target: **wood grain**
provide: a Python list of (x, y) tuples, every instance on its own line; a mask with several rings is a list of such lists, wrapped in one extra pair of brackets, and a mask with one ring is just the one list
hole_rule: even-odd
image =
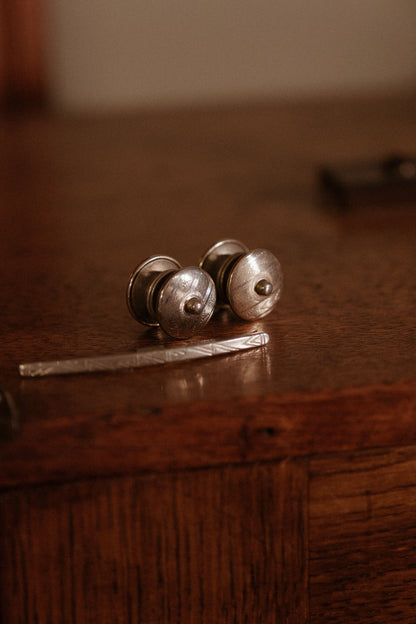
[(26, 421), (20, 434), (3, 445), (0, 475), (3, 487), (46, 482), (59, 482), (86, 477), (133, 473), (138, 470), (161, 470), (211, 466), (309, 455), (313, 453), (399, 445), (416, 442), (416, 401), (414, 385), (397, 384), (393, 386), (378, 386), (332, 393), (328, 391), (315, 394), (275, 396), (193, 403), (174, 406), (141, 408), (143, 415), (135, 416), (135, 404), (128, 413), (113, 413), (101, 404), (97, 389), (95, 410), (101, 409), (102, 417), (92, 420), (87, 410), (68, 418), (58, 413), (45, 417), (39, 416), (38, 422)]
[(4, 493), (0, 499), (2, 509), (0, 539), (2, 616), (8, 624), (40, 622), (127, 624), (173, 623), (252, 622), (299, 624), (307, 621), (307, 569), (306, 565), (307, 515), (307, 472), (302, 462), (283, 462), (277, 465), (263, 465), (134, 477)]
[(386, 452), (382, 450), (316, 459), (311, 462), (310, 497), (310, 545), (309, 549), (311, 624), (329, 622), (389, 623), (393, 621), (408, 623), (414, 622), (416, 609), (416, 447), (405, 447)]
[[(413, 207), (341, 213), (323, 206), (316, 192), (317, 163), (348, 156), (410, 150), (416, 142), (415, 98), (411, 95), (393, 98), (277, 104), (267, 106), (151, 112), (92, 118), (33, 117), (0, 124), (0, 260), (4, 268), (1, 293), (0, 360), (1, 382), (13, 395), (21, 413), (21, 434), (2, 451), (0, 482), (5, 485), (116, 474), (142, 469), (213, 465), (229, 461), (272, 459), (288, 454), (395, 444), (415, 441), (414, 421), (416, 353), (416, 212)], [(250, 247), (263, 246), (273, 251), (282, 263), (285, 279), (282, 299), (275, 311), (263, 320), (248, 325), (227, 313), (218, 314), (197, 338), (224, 337), (263, 329), (271, 335), (270, 345), (258, 352), (176, 367), (62, 379), (19, 380), (16, 367), (23, 361), (121, 352), (168, 341), (161, 333), (143, 328), (130, 317), (124, 300), (129, 273), (142, 258), (155, 253), (171, 254), (184, 264), (195, 264), (205, 248), (226, 235), (238, 238)], [(362, 404), (368, 419), (355, 415)]]

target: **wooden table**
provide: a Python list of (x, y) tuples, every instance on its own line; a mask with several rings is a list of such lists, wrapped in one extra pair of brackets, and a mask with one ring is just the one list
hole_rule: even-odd
[[(243, 623), (416, 622), (416, 205), (362, 207), (341, 213), (324, 201), (316, 186), (317, 169), (321, 163), (382, 157), (394, 150), (413, 152), (416, 141), (416, 97), (410, 94), (383, 98), (278, 103), (87, 117), (49, 115), (6, 119), (0, 122), (0, 257), (2, 266), (0, 383), (14, 399), (20, 415), (20, 429), (0, 444), (0, 620), (8, 624)], [(284, 294), (274, 313), (249, 325), (222, 310), (195, 339), (231, 336), (263, 330), (272, 336), (268, 346), (250, 352), (158, 368), (40, 379), (19, 379), (17, 367), (20, 362), (131, 351), (141, 347), (172, 342), (158, 330), (144, 328), (130, 317), (124, 300), (129, 273), (143, 258), (156, 253), (171, 255), (185, 265), (195, 264), (209, 245), (228, 236), (273, 251), (281, 261), (285, 277)]]

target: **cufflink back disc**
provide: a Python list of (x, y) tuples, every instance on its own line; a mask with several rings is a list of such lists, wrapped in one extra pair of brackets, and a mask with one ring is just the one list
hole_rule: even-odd
[(264, 317), (273, 309), (280, 298), (283, 284), (283, 277), (280, 264), (276, 257), (269, 251), (264, 249), (256, 249), (251, 251), (242, 243), (232, 238), (218, 242), (206, 252), (201, 260), (200, 265), (213, 279), (217, 290), (217, 302), (221, 305), (230, 305), (231, 309), (241, 318), (249, 321)]
[(127, 288), (127, 303), (130, 313), (139, 323), (150, 326), (159, 326), (169, 335), (175, 338), (189, 338), (205, 326), (211, 317), (215, 307), (216, 301), (215, 285), (211, 277), (203, 269), (196, 267), (190, 267), (182, 268), (180, 264), (171, 257), (158, 255), (150, 257), (139, 265), (132, 273)]

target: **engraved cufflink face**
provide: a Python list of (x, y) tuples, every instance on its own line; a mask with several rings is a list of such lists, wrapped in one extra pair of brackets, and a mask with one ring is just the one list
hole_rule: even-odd
[(139, 265), (133, 272), (128, 283), (127, 294), (127, 304), (131, 314), (140, 323), (150, 326), (159, 326), (169, 335), (176, 338), (188, 338), (195, 334), (207, 324), (213, 313), (216, 302), (216, 294), (214, 282), (204, 269), (197, 267), (190, 267), (182, 268), (180, 264), (171, 257), (158, 255), (150, 257)]
[(245, 320), (254, 320), (266, 316), (275, 306), (280, 298), (283, 284), (283, 276), (280, 264), (276, 257), (269, 251), (264, 249), (256, 249), (251, 251), (239, 241), (228, 239), (215, 244), (206, 252), (201, 260), (200, 265), (213, 279), (217, 290), (217, 302), (221, 305), (229, 305), (236, 315)]

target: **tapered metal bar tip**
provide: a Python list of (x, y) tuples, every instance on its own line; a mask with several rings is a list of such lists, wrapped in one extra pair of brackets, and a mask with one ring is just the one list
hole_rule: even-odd
[(225, 339), (206, 340), (172, 347), (159, 346), (151, 348), (144, 348), (131, 353), (90, 357), (74, 359), (39, 362), (28, 363), (19, 365), (19, 374), (23, 377), (34, 377), (119, 370), (129, 368), (136, 368), (159, 365), (232, 353), (266, 345), (269, 341), (269, 335), (265, 332), (251, 334)]

